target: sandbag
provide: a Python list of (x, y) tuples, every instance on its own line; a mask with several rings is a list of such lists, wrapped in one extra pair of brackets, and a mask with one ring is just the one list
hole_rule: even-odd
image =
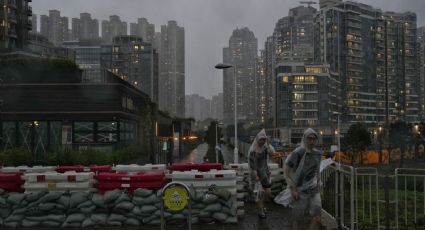
[(81, 227), (81, 223), (64, 223), (63, 225), (62, 223), (62, 228), (79, 228)]
[(162, 222), (161, 221), (160, 219), (154, 219), (152, 220), (148, 223), (146, 224), (153, 225), (158, 225)]
[(33, 202), (38, 200), (42, 197), (46, 195), (48, 192), (48, 190), (40, 190), (42, 191), (38, 191), (27, 194), (26, 198), (25, 199), (30, 202)]
[(93, 194), (92, 199), (93, 204), (94, 204), (99, 207), (105, 207), (105, 205), (104, 196), (100, 194)]
[(106, 224), (108, 217), (108, 215), (103, 213), (98, 213), (100, 214), (92, 214), (90, 218), (92, 221), (98, 225), (102, 225)]
[(70, 197), (66, 195), (62, 195), (57, 201), (57, 203), (62, 205), (63, 207), (68, 208), (70, 204)]
[(32, 221), (25, 219), (23, 220), (21, 225), (24, 227), (34, 227), (40, 225), (40, 223), (38, 222)]
[(142, 200), (142, 205), (147, 205), (156, 204), (158, 201), (159, 203), (159, 201), (156, 195), (155, 194), (151, 194), (151, 195), (143, 199)]
[(171, 220), (185, 220), (186, 218), (183, 214), (179, 213), (175, 214), (171, 216)]
[(109, 222), (122, 222), (126, 220), (126, 217), (125, 216), (113, 213), (109, 216), (108, 221)]
[(128, 201), (123, 201), (125, 202), (122, 202), (116, 205), (114, 209), (119, 210), (127, 211), (127, 212), (131, 211), (134, 207), (134, 204)]
[(23, 200), (25, 199), (26, 195), (27, 194), (17, 193), (12, 193), (12, 195), (11, 193), (7, 199), (7, 202), (12, 205), (14, 206), (16, 205), (20, 205)]
[(145, 205), (147, 206), (142, 206), (141, 208), (141, 212), (144, 213), (151, 213), (157, 210), (157, 207), (150, 205)]
[(113, 190), (111, 191), (107, 191), (104, 195), (104, 200), (106, 204), (108, 204), (114, 202), (120, 197), (123, 192), (124, 191), (118, 190)]
[(114, 207), (115, 206), (123, 202), (127, 201), (131, 201), (131, 200), (127, 193), (122, 193), (114, 203)]
[(216, 202), (218, 200), (218, 196), (213, 194), (207, 194), (209, 193), (205, 194), (204, 198), (203, 198), (202, 202), (206, 204), (210, 204)]
[(64, 192), (56, 191), (52, 191), (50, 192), (49, 192), (39, 199), (38, 202), (41, 203), (55, 202), (57, 200), (62, 196), (63, 196)]
[(56, 204), (54, 203), (40, 203), (38, 206), (38, 207), (41, 211), (48, 212), (56, 207)]
[(139, 197), (147, 197), (151, 195), (152, 193), (153, 195), (153, 191), (151, 190), (140, 188), (136, 189), (134, 192), (134, 196)]
[(221, 204), (217, 203), (212, 204), (208, 205), (204, 210), (203, 208), (203, 211), (210, 212), (217, 212), (221, 211), (222, 207)]
[(19, 223), (23, 221), (21, 220), (23, 220), (25, 216), (23, 215), (11, 215), (7, 217), (4, 221), (5, 222), (19, 222)]
[(237, 223), (237, 217), (229, 217), (223, 222), (226, 223), (232, 224)]
[(213, 189), (211, 193), (225, 200), (229, 200), (231, 196), (231, 194), (227, 189), (215, 188), (217, 189)]
[(211, 217), (211, 213), (206, 211), (204, 211), (202, 210), (198, 215), (199, 217), (204, 218)]
[(7, 203), (5, 198), (1, 197), (0, 198), (0, 208), (4, 208), (7, 207)]
[(124, 221), (124, 225), (138, 226), (140, 225), (140, 221), (136, 219), (132, 218), (128, 218), (130, 219), (127, 219)]
[(110, 226), (122, 226), (122, 223), (118, 221), (107, 221), (107, 225)]
[(83, 203), (87, 201), (88, 199), (88, 195), (90, 195), (86, 192), (74, 192), (76, 193), (72, 193), (70, 199), (70, 208), (73, 208), (78, 206), (78, 205)]
[(225, 222), (227, 218), (227, 215), (223, 213), (222, 213), (217, 212), (213, 214), (212, 217), (217, 221), (221, 222)]
[(87, 218), (85, 216), (84, 214), (75, 213), (77, 214), (72, 214), (67, 217), (65, 223), (80, 223)]
[(203, 192), (197, 192), (195, 197), (193, 198), (195, 202), (202, 202), (203, 198), (204, 200), (205, 193)]
[(93, 204), (91, 200), (88, 200), (78, 205), (77, 208), (79, 209), (87, 207), (93, 206)]
[[(61, 222), (51, 221), (45, 221), (40, 224), (43, 226), (48, 227), (57, 228), (61, 227)], [(78, 225), (77, 227), (79, 227)]]
[(82, 222), (82, 223), (81, 227), (83, 228), (92, 227), (96, 225), (94, 221), (92, 219), (88, 218), (86, 219)]
[(0, 208), (0, 217), (5, 218), (9, 216), (12, 211), (10, 210), (12, 209), (6, 208)]
[(16, 228), (20, 226), (20, 222), (5, 222), (4, 225), (5, 227), (12, 228)]
[(140, 197), (133, 196), (132, 200), (133, 204), (138, 205), (136, 206), (141, 206), (145, 204), (144, 202), (144, 198)]
[(27, 208), (24, 207), (24, 208), (17, 209), (13, 210), (12, 215), (25, 215), (27, 211)]
[(192, 205), (192, 208), (196, 209), (200, 209), (201, 210), (205, 208), (207, 206), (203, 203), (194, 203), (196, 204)]
[(135, 205), (131, 212), (133, 214), (137, 216), (143, 215), (142, 214), (140, 207), (136, 206)]
[(89, 214), (96, 210), (96, 206), (94, 205), (86, 207), (80, 209), (83, 214)]

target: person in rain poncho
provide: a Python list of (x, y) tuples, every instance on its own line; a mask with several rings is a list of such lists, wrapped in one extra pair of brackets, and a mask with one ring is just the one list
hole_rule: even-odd
[(268, 159), (270, 155), (274, 152), (274, 148), (268, 144), (266, 132), (263, 128), (257, 135), (249, 150), (248, 162), (250, 171), (250, 184), (251, 190), (254, 194), (257, 206), (258, 212), (259, 217), (263, 219), (266, 218), (265, 208), (263, 202), (264, 196), (264, 192), (267, 196), (271, 196), (271, 188), (270, 171), (268, 165)]
[(321, 212), (320, 183), (320, 163), (322, 152), (315, 148), (318, 140), (318, 134), (313, 129), (308, 128), (304, 133), (300, 146), (291, 153), (286, 160), (284, 166), (285, 177), (288, 187), (289, 197), (291, 201), (286, 202), (287, 206), (292, 207), (292, 217), (293, 223), (292, 225), (294, 230), (301, 229), (299, 226), (301, 222), (309, 221), (308, 226), (302, 229), (318, 229), (320, 225)]

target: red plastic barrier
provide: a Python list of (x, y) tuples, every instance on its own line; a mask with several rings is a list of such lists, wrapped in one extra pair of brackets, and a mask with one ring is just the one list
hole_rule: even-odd
[(95, 166), (90, 166), (90, 171), (93, 172), (99, 173), (104, 172), (111, 172), (112, 170), (112, 166), (110, 165), (101, 165), (103, 166), (93, 165)]
[(21, 180), (22, 173), (0, 173), (0, 189), (2, 189), (9, 192), (22, 192), (23, 190), (21, 187), (23, 183), (22, 178)]
[(76, 166), (59, 166), (56, 170), (57, 172), (62, 173), (69, 171), (83, 172), (85, 171), (85, 167), (80, 165)]
[(178, 164), (173, 164), (169, 166), (168, 167), (169, 170), (176, 171), (187, 171), (196, 170), (200, 171), (205, 172), (215, 169), (217, 170), (221, 170), (223, 169), (223, 165), (220, 163), (204, 163), (200, 164), (186, 163), (176, 163)]

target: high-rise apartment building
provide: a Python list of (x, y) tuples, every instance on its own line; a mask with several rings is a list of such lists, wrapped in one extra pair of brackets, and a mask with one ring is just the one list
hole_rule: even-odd
[(1, 7), (0, 12), (0, 49), (11, 49), (15, 48), (20, 49), (25, 48), (28, 42), (29, 38), (28, 32), (32, 29), (32, 24), (31, 20), (32, 14), (32, 8), (28, 5), (31, 0), (11, 1), (6, 1), (4, 0), (0, 2)]
[[(76, 26), (72, 25), (73, 29), (75, 27), (77, 31), (76, 32), (73, 31), (74, 37), (77, 33), (78, 31), (78, 39), (86, 40), (87, 39), (95, 39), (99, 38), (99, 21), (96, 19), (92, 19), (90, 14), (88, 13), (82, 13), (80, 14), (80, 18), (79, 20), (75, 20)], [(74, 23), (74, 18), (73, 21)]]
[(112, 72), (116, 74), (136, 87), (148, 95), (154, 103), (158, 103), (158, 55), (151, 43), (144, 42), (142, 38), (135, 36), (127, 35), (115, 36), (112, 45), (112, 63), (111, 68)]
[(120, 35), (127, 35), (127, 22), (125, 22), (121, 21), (120, 17), (116, 15), (113, 15), (109, 17), (109, 21), (105, 20), (102, 21), (102, 38), (104, 42), (108, 43), (112, 43), (113, 38)]
[(69, 40), (70, 38), (69, 22), (67, 17), (61, 17), (60, 12), (61, 11), (55, 10), (49, 10), (49, 16), (43, 15), (40, 16), (40, 32), (43, 36), (47, 37), (49, 41), (53, 43), (56, 46), (61, 46), (63, 42)]
[(134, 35), (142, 38), (145, 42), (149, 42), (150, 43), (154, 42), (155, 32), (155, 28), (154, 24), (150, 24), (146, 18), (139, 18), (137, 21), (137, 23), (131, 23), (130, 26), (130, 35)]
[(212, 118), (222, 121), (223, 119), (223, 93), (219, 93), (219, 94), (212, 97), (211, 102), (211, 110)]
[(403, 119), (409, 122), (415, 122), (419, 121), (418, 90), (416, 83), (418, 80), (414, 66), (416, 66), (416, 54), (414, 50), (416, 46), (416, 15), (412, 13), (401, 13), (383, 12), (368, 5), (354, 2), (344, 2), (320, 10), (315, 19), (315, 62), (329, 63), (331, 70), (340, 73), (343, 92), (343, 121), (350, 122), (382, 123), (387, 120)]
[(306, 7), (304, 6), (300, 6), (295, 8), (289, 9), (288, 16), (284, 17), (277, 22), (273, 33), (275, 50), (275, 62), (286, 61), (311, 62), (313, 59), (313, 47), (314, 23), (313, 25), (314, 16), (317, 11), (316, 9), (310, 6)]
[(425, 119), (425, 26), (417, 28), (417, 33), (417, 74), (419, 77), (420, 87), (420, 91), (419, 96), (420, 100), (421, 119)]
[(164, 111), (167, 111), (174, 116), (183, 117), (185, 116), (185, 35), (184, 28), (177, 25), (177, 21), (169, 21), (167, 25), (161, 25), (161, 33), (157, 35), (155, 46), (157, 46), (159, 55), (159, 108)]
[(197, 121), (202, 121), (208, 118), (216, 119), (217, 118), (213, 117), (212, 110), (212, 100), (206, 98), (197, 94), (194, 94), (190, 95), (186, 95), (185, 98), (186, 109), (185, 114), (186, 117), (194, 118), (196, 122)]
[(283, 62), (276, 65), (276, 85), (277, 89), (276, 98), (277, 104), (276, 115), (278, 127), (286, 127), (289, 132), (286, 142), (295, 144), (300, 143), (304, 130), (310, 126), (321, 132), (321, 138), (325, 136), (330, 136), (332, 141), (332, 136), (335, 129), (336, 118), (333, 114), (341, 111), (341, 85), (338, 74), (333, 72), (329, 69), (329, 65), (316, 64), (293, 63)]
[(249, 124), (254, 124), (258, 120), (257, 116), (256, 81), (256, 64), (258, 48), (257, 50), (258, 42), (252, 31), (245, 27), (240, 29), (238, 28), (234, 30), (229, 40), (229, 47), (223, 48), (223, 62), (233, 65), (235, 67), (223, 70), (223, 86), (224, 108), (224, 115), (223, 119), (225, 124), (233, 124), (234, 120), (234, 97), (234, 77), (236, 77), (236, 83), (237, 93), (236, 97), (237, 101), (237, 111), (238, 121)]
[(71, 40), (79, 40), (80, 36), (80, 19), (78, 18), (72, 18), (71, 25), (71, 29), (72, 33)]

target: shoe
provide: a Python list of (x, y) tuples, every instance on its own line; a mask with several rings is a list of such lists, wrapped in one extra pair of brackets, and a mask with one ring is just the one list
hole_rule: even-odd
[(260, 219), (266, 219), (267, 217), (267, 215), (263, 212), (264, 213), (259, 213), (258, 215)]

